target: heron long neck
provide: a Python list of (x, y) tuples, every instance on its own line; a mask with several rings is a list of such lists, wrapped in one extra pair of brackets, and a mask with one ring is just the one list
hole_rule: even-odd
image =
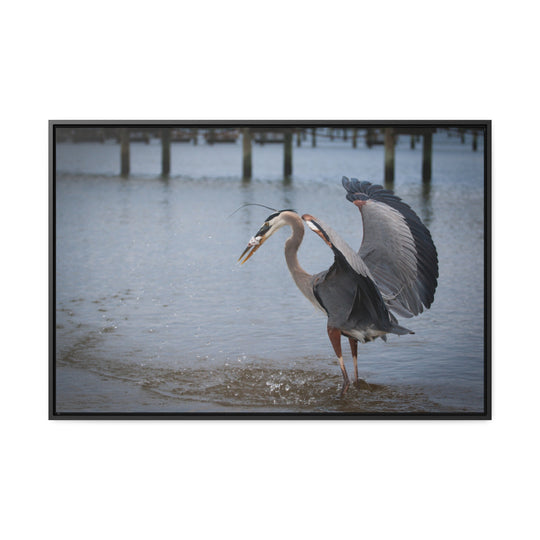
[(308, 297), (312, 296), (310, 281), (312, 276), (303, 269), (298, 262), (297, 253), (303, 239), (304, 233), (304, 225), (300, 217), (296, 214), (287, 212), (281, 215), (292, 230), (292, 234), (285, 243), (285, 258), (290, 272), (296, 284), (303, 293)]

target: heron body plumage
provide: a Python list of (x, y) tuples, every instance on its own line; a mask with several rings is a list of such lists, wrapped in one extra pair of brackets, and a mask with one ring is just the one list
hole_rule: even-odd
[[(298, 288), (311, 303), (328, 316), (327, 332), (340, 364), (343, 377), (342, 396), (350, 385), (341, 352), (340, 336), (349, 337), (355, 372), (355, 380), (358, 380), (356, 343), (370, 341), (378, 337), (386, 340), (387, 333), (401, 335), (415, 333), (399, 325), (394, 313), (407, 317), (419, 314), (433, 302), (438, 276), (437, 253), (429, 232), (414, 211), (396, 195), (378, 185), (344, 177), (342, 183), (347, 192), (346, 197), (359, 209), (362, 219), (363, 237), (359, 252), (354, 251), (335, 231), (310, 214), (298, 215), (294, 210), (284, 210), (270, 215), (254, 237), (240, 258), (245, 262), (279, 227), (290, 226), (292, 233), (285, 243), (285, 257), (288, 268)], [(334, 255), (334, 264), (327, 270), (311, 276), (298, 263), (297, 253), (304, 236), (304, 223), (330, 247)]]
[(370, 276), (357, 272), (349, 263), (343, 254), (336, 249), (334, 264), (314, 281), (313, 287), (315, 296), (328, 315), (328, 325), (340, 330), (342, 334), (362, 342), (370, 341), (378, 337), (385, 337), (388, 332), (401, 335), (413, 332), (398, 325), (396, 319), (390, 314), (380, 293)]

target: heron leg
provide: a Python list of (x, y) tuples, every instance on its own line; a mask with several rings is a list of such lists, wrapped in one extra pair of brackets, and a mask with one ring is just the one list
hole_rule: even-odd
[(335, 353), (338, 358), (343, 377), (343, 384), (341, 392), (341, 398), (346, 393), (348, 389), (350, 384), (347, 372), (344, 363), (342, 354), (341, 343), (341, 330), (328, 326), (327, 329), (328, 335), (334, 349)]
[(353, 359), (354, 369), (354, 383), (358, 385), (358, 370), (357, 363), (358, 341), (353, 338), (349, 337), (349, 341), (352, 355)]
[(365, 387), (371, 390), (371, 386), (366, 381), (359, 379), (358, 374), (357, 359), (358, 343), (354, 338), (349, 338), (349, 340), (354, 366), (354, 380), (353, 384), (359, 388)]

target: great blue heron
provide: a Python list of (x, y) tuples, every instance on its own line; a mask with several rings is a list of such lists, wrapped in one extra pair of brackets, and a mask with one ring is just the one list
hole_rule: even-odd
[[(268, 216), (263, 225), (251, 240), (239, 259), (246, 262), (272, 234), (285, 225), (291, 226), (292, 234), (285, 242), (285, 258), (290, 272), (299, 289), (315, 307), (326, 313), (328, 317), (327, 332), (338, 360), (343, 377), (342, 396), (348, 390), (350, 382), (343, 360), (340, 336), (346, 336), (349, 340), (354, 366), (354, 381), (358, 384), (357, 343), (371, 341), (379, 337), (386, 341), (386, 333), (402, 335), (414, 332), (401, 326), (392, 312), (405, 317), (416, 315), (432, 304), (438, 276), (438, 257), (430, 233), (413, 210), (396, 195), (379, 185), (343, 177), (342, 183), (347, 192), (346, 197), (360, 210), (363, 226), (363, 240), (357, 253), (329, 227), (320, 220), (308, 214), (300, 216), (293, 210), (278, 211)], [(297, 253), (304, 236), (304, 221), (334, 252), (334, 262), (329, 269), (315, 275), (308, 274), (298, 263)]]

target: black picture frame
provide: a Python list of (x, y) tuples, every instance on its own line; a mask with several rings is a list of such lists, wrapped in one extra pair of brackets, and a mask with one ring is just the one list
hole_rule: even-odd
[[(314, 120), (306, 121), (282, 120), (278, 121), (262, 120), (258, 121), (230, 120), (211, 121), (87, 120), (50, 120), (49, 125), (49, 412), (49, 420), (178, 420), (225, 419), (229, 420), (246, 419), (257, 420), (261, 419), (342, 420), (368, 420), (372, 419), (405, 420), (417, 419), (430, 420), (448, 419), (453, 420), (491, 420), (492, 410), (491, 299), (491, 196), (492, 174), (491, 165), (492, 157), (491, 120), (470, 120), (366, 121), (352, 120), (342, 121)], [(270, 128), (290, 129), (294, 127), (308, 129), (320, 127), (337, 129), (352, 128), (377, 130), (391, 127), (398, 131), (423, 133), (427, 130), (442, 128), (481, 132), (484, 137), (484, 410), (480, 413), (446, 413), (442, 412), (424, 413), (394, 413), (378, 412), (374, 413), (324, 412), (287, 413), (233, 412), (183, 412), (179, 413), (161, 412), (157, 413), (123, 412), (116, 413), (90, 412), (58, 412), (56, 406), (56, 206), (56, 142), (59, 131), (79, 128), (160, 129), (166, 127), (176, 127), (184, 129), (215, 129), (248, 127), (260, 129)]]

